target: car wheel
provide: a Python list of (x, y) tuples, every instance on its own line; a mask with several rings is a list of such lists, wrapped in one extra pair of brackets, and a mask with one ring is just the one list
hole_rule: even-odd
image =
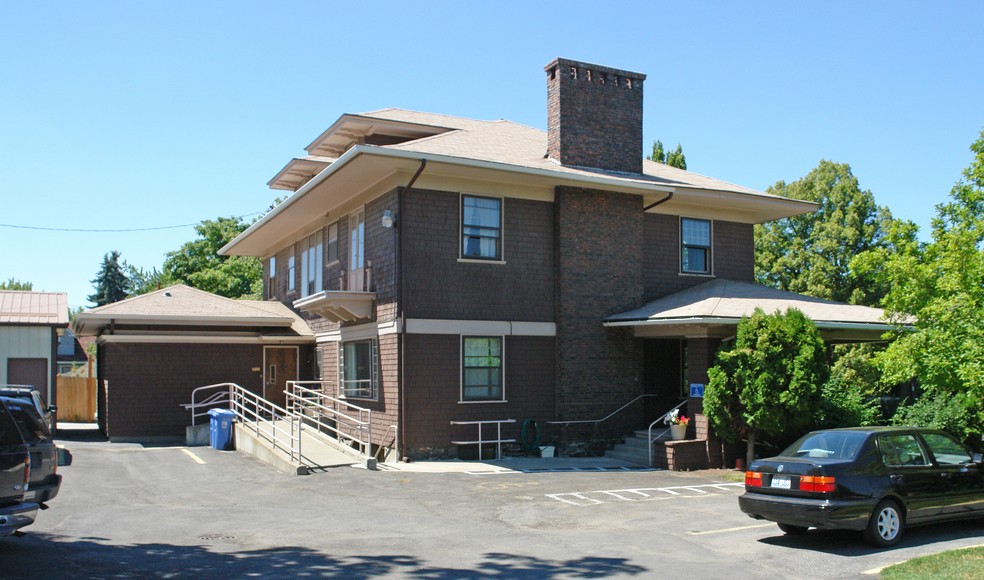
[(797, 536), (804, 535), (808, 531), (808, 527), (792, 525), (782, 523), (778, 523), (778, 527), (784, 534), (793, 536)]
[(898, 505), (894, 501), (884, 500), (877, 505), (873, 511), (866, 529), (863, 534), (866, 541), (871, 544), (878, 547), (887, 547), (895, 545), (901, 538), (904, 526), (902, 515)]

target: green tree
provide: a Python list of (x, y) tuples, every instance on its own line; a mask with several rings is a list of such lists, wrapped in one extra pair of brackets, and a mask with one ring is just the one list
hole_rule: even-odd
[(11, 277), (5, 282), (0, 281), (0, 290), (33, 291), (33, 283), (29, 282), (22, 282)]
[[(915, 240), (915, 226), (909, 222), (898, 223), (887, 208), (877, 206), (871, 191), (861, 189), (849, 165), (822, 160), (818, 166), (801, 179), (788, 184), (780, 180), (766, 191), (771, 194), (819, 203), (818, 211), (758, 225), (755, 229), (755, 264), (756, 278), (759, 283), (785, 290), (853, 304), (876, 305), (888, 289), (878, 282), (877, 261), (869, 260), (864, 268), (852, 268), (852, 259), (868, 252), (880, 253), (883, 258), (895, 250), (893, 242), (903, 243), (907, 232)], [(886, 230), (896, 233), (896, 237), (886, 237)]]
[(703, 409), (716, 433), (729, 440), (747, 439), (747, 463), (754, 459), (756, 442), (760, 435), (778, 435), (786, 431), (808, 426), (820, 406), (821, 388), (828, 376), (823, 340), (815, 324), (800, 311), (792, 308), (785, 313), (766, 314), (759, 308), (753, 314), (739, 323), (733, 347), (719, 350), (715, 366), (709, 370), (709, 381), (706, 387)]
[(676, 149), (670, 153), (665, 152), (664, 147), (661, 141), (657, 140), (654, 142), (651, 154), (647, 158), (647, 159), (685, 170), (687, 169), (686, 159), (680, 144), (678, 144)]
[(162, 278), (177, 283), (181, 283), (229, 298), (259, 298), (262, 290), (262, 266), (256, 257), (220, 256), (217, 251), (249, 226), (239, 218), (231, 217), (214, 220), (205, 220), (195, 228), (199, 237), (183, 245), (179, 250), (168, 253), (163, 266)]
[(149, 271), (126, 263), (127, 275), (130, 281), (131, 291), (131, 295), (140, 295), (155, 291), (170, 285), (174, 283), (163, 273), (154, 267)]
[(87, 297), (88, 301), (94, 303), (97, 307), (120, 301), (128, 297), (130, 285), (129, 279), (126, 275), (124, 265), (120, 262), (121, 253), (115, 250), (104, 255), (101, 267), (95, 279), (91, 280), (95, 288), (95, 293)]
[(927, 399), (922, 408), (935, 408), (954, 417), (963, 417), (956, 431), (966, 437), (984, 432), (984, 129), (978, 138), (970, 147), (975, 157), (952, 189), (949, 202), (938, 204), (932, 224), (932, 240), (924, 246), (890, 257), (882, 272), (891, 289), (884, 302), (887, 311), (898, 321), (910, 314), (915, 316), (914, 332), (902, 332), (878, 360), (886, 376), (899, 383), (916, 377)]

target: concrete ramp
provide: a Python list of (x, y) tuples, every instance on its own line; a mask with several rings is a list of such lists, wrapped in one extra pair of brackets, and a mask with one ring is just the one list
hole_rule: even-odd
[[(358, 464), (362, 462), (355, 452), (347, 453), (328, 441), (326, 437), (310, 429), (301, 429), (300, 461), (291, 458), (289, 452), (283, 448), (291, 446), (282, 431), (289, 431), (289, 422), (281, 419), (274, 422), (247, 423), (241, 422), (235, 423), (235, 444), (236, 450), (253, 456), (283, 472), (294, 475), (302, 475), (331, 468)], [(275, 436), (281, 445), (275, 447), (272, 442)]]

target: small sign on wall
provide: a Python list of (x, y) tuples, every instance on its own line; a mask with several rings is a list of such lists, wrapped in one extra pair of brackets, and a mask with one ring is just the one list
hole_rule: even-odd
[(705, 384), (698, 384), (690, 384), (690, 397), (697, 398), (704, 398), (704, 390)]

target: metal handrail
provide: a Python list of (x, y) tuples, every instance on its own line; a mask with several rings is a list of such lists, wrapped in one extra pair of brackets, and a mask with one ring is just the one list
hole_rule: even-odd
[[(648, 429), (647, 444), (649, 455), (649, 461), (648, 463), (649, 467), (653, 467), (653, 443), (654, 439), (652, 435), (653, 428), (655, 424), (661, 421), (665, 421), (668, 416), (674, 411), (688, 403), (688, 399), (685, 399), (666, 412), (650, 424)], [(656, 436), (658, 437), (666, 433), (670, 429), (668, 428)]]
[[(192, 425), (194, 426), (197, 418), (208, 414), (208, 410), (220, 406), (226, 407), (234, 412), (243, 425), (250, 424), (257, 438), (269, 440), (274, 449), (284, 449), (292, 462), (300, 463), (301, 451), (300, 420), (292, 415), (285, 409), (234, 383), (220, 383), (196, 388), (192, 392), (192, 402), (181, 405), (192, 412)], [(198, 402), (198, 397), (207, 391), (220, 389)], [(278, 420), (286, 421), (289, 426), (287, 430), (278, 424)], [(263, 423), (269, 427), (269, 432), (260, 428)], [(202, 407), (207, 410), (199, 411)]]
[(394, 445), (393, 449), (399, 453), (399, 431), (396, 425), (390, 425), (384, 433), (381, 439), (376, 451), (373, 455), (378, 461), (380, 451), (383, 449), (383, 444), (389, 431), (392, 430), (394, 431)]
[[(496, 460), (501, 459), (501, 447), (502, 443), (512, 443), (516, 441), (515, 439), (502, 439), (501, 432), (501, 426), (505, 423), (515, 423), (516, 419), (507, 419), (505, 420), (467, 421), (450, 421), (450, 425), (478, 425), (478, 441), (451, 441), (452, 444), (457, 445), (478, 444), (479, 448), (479, 459), (482, 460), (482, 445), (485, 443), (496, 443)], [(495, 424), (497, 428), (497, 435), (495, 440), (483, 440), (482, 431), (482, 427), (486, 424)]]
[(546, 424), (560, 425), (583, 424), (590, 423), (599, 424), (609, 419), (630, 406), (639, 400), (648, 397), (659, 396), (656, 394), (642, 394), (622, 406), (603, 418), (594, 420), (559, 421), (547, 421)]
[[(287, 408), (292, 415), (314, 422), (319, 431), (333, 433), (336, 439), (348, 441), (357, 445), (361, 454), (367, 459), (372, 456), (372, 410), (355, 405), (343, 399), (329, 396), (322, 390), (326, 383), (322, 381), (287, 381)], [(317, 385), (320, 389), (313, 389), (304, 385)], [(326, 422), (323, 418), (328, 418), (330, 422)], [(313, 413), (305, 415), (305, 411)], [(352, 435), (353, 430), (358, 436)]]

